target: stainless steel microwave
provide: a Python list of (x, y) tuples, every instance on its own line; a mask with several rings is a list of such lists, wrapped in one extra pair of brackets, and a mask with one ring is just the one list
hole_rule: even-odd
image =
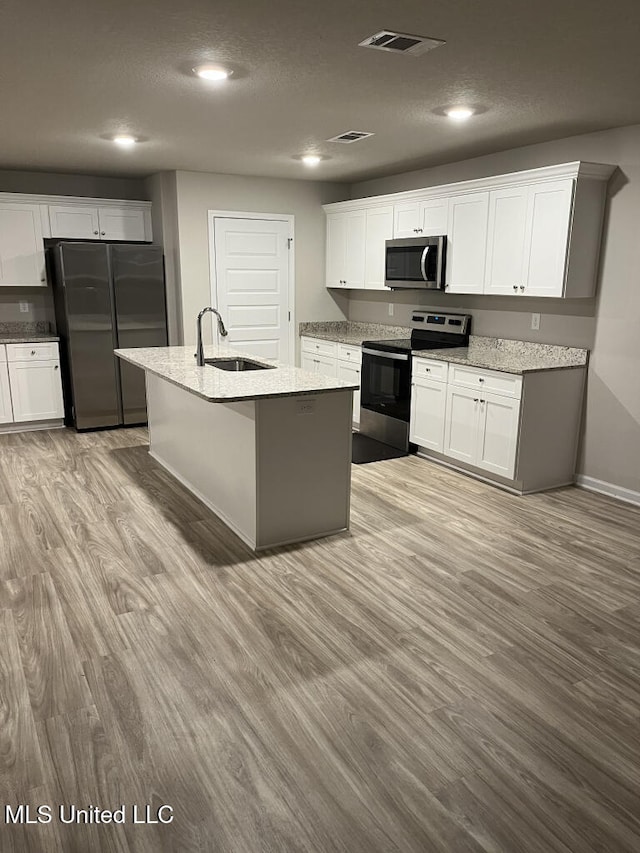
[(447, 236), (422, 237), (387, 240), (385, 255), (385, 285), (392, 289), (400, 288), (431, 289), (442, 289), (444, 284)]

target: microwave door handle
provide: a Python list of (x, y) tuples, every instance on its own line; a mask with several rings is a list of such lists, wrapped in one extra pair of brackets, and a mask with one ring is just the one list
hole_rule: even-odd
[(430, 247), (428, 244), (424, 249), (422, 254), (421, 261), (421, 270), (422, 276), (424, 281), (427, 281), (426, 262), (428, 254)]

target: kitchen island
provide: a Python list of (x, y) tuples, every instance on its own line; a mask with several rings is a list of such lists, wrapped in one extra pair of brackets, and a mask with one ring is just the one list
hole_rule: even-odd
[(259, 550), (316, 538), (349, 529), (352, 396), (356, 385), (243, 353), (226, 346), (205, 346), (206, 360), (246, 358), (263, 365), (266, 369), (227, 372), (214, 364), (196, 365), (193, 346), (119, 349), (114, 354), (145, 371), (151, 456), (211, 509), (252, 549)]

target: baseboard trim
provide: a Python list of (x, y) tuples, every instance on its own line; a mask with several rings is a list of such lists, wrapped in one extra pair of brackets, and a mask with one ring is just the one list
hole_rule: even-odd
[(640, 491), (636, 491), (594, 478), (582, 475), (577, 475), (575, 479), (575, 485), (583, 489), (606, 495), (633, 505), (640, 506)]
[(65, 427), (64, 421), (56, 419), (54, 420), (20, 422), (15, 422), (8, 424), (4, 424), (0, 425), (0, 434), (10, 434), (33, 431), (60, 429)]

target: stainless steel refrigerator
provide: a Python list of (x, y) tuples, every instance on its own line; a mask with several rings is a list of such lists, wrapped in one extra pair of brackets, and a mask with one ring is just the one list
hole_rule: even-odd
[(61, 241), (48, 248), (57, 327), (60, 342), (66, 422), (79, 430), (143, 424), (147, 421), (144, 371), (113, 356), (115, 348), (167, 346), (167, 329), (163, 255), (161, 246), (134, 244)]

